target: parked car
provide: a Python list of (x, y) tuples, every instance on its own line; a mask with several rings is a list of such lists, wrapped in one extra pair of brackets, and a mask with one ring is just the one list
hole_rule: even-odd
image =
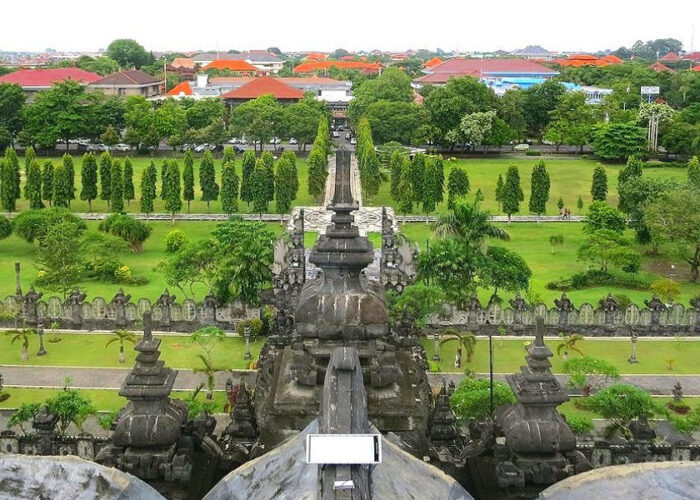
[(281, 139), (277, 137), (272, 137), (274, 138), (270, 139), (269, 144), (271, 144), (275, 145), (280, 143), (281, 141)]
[(194, 147), (194, 152), (201, 153), (209, 149), (209, 144), (205, 143), (204, 143)]
[(210, 151), (215, 152), (223, 152), (224, 146), (222, 145), (210, 145), (209, 148)]
[(341, 125), (339, 125), (336, 130), (340, 131), (344, 131), (344, 127)]
[(528, 144), (524, 143), (522, 144), (518, 144), (513, 148), (515, 152), (516, 151), (528, 151), (530, 147)]
[(108, 146), (104, 144), (88, 144), (86, 148), (86, 151), (93, 152), (107, 152), (110, 150), (109, 146)]
[(348, 132), (348, 133), (345, 134), (345, 140), (351, 140), (352, 136), (352, 134)]
[(292, 136), (289, 140), (289, 144), (292, 145), (297, 145), (298, 143), (297, 139), (296, 139), (293, 137)]
[(355, 137), (353, 137), (350, 142), (351, 145), (356, 145), (357, 142)]
[(242, 147), (238, 145), (234, 145), (233, 148), (233, 150), (237, 153), (244, 153), (245, 151), (246, 150)]
[(126, 144), (122, 143), (120, 143), (113, 146), (113, 149), (116, 151), (122, 152), (126, 152), (130, 151), (130, 146)]
[(332, 137), (335, 138), (339, 138), (340, 136), (339, 132), (335, 131), (332, 132)]
[(234, 138), (229, 139), (228, 143), (231, 144), (237, 144), (238, 142), (238, 138), (232, 137)]
[(181, 152), (185, 152), (189, 150), (191, 150), (196, 146), (192, 144), (184, 144), (180, 146), (179, 151)]

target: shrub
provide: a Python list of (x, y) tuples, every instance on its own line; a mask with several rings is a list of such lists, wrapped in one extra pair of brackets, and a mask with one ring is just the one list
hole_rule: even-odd
[(251, 319), (239, 322), (236, 327), (236, 331), (239, 335), (243, 336), (245, 326), (250, 326), (250, 332), (252, 338), (256, 338), (263, 333), (263, 321), (259, 319)]
[(130, 244), (134, 252), (141, 252), (143, 248), (143, 243), (150, 235), (152, 231), (152, 227), (127, 215), (117, 214), (112, 214), (99, 224), (100, 230), (122, 238)]
[(666, 278), (662, 278), (655, 281), (651, 284), (650, 289), (656, 294), (665, 302), (673, 302), (676, 297), (680, 294), (680, 285), (674, 281)]
[[(489, 380), (485, 379), (476, 379), (472, 377), (467, 377), (462, 380), (450, 399), (451, 406), (454, 411), (457, 418), (464, 420), (474, 419), (479, 420), (485, 419), (489, 417), (490, 393)], [(498, 381), (494, 381), (494, 410), (499, 407), (506, 404), (515, 403), (516, 399), (514, 393), (508, 385)]]
[(696, 408), (691, 412), (682, 416), (670, 415), (670, 420), (675, 430), (686, 434), (690, 434), (700, 428), (700, 409)]
[(166, 234), (164, 241), (165, 247), (167, 252), (171, 253), (175, 253), (189, 243), (189, 240), (182, 230), (178, 229), (173, 229)]
[(12, 232), (12, 222), (6, 217), (0, 215), (0, 240), (9, 237)]
[(536, 150), (532, 150), (530, 149), (525, 152), (526, 157), (527, 156), (541, 156), (541, 152)]
[(572, 415), (566, 418), (568, 424), (574, 434), (579, 435), (587, 433), (594, 429), (594, 425), (592, 420), (590, 417), (581, 415)]
[(32, 210), (26, 210), (19, 213), (13, 220), (13, 229), (15, 233), (29, 243), (42, 240), (49, 228), (57, 224), (66, 222), (75, 224), (80, 232), (84, 231), (87, 227), (84, 221), (64, 208), (50, 208), (52, 209)]
[(576, 273), (567, 279), (563, 278), (548, 282), (545, 286), (548, 290), (564, 291), (579, 290), (588, 288), (608, 286), (644, 291), (649, 290), (650, 286), (648, 282), (636, 278), (616, 275), (597, 269), (581, 273)]

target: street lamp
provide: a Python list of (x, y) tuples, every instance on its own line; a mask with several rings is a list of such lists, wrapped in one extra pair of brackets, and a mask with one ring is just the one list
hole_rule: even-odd
[(439, 352), (440, 337), (440, 333), (437, 329), (433, 334), (434, 346), (434, 352), (432, 358), (432, 360), (436, 362), (440, 362), (441, 358)]
[(250, 350), (250, 339), (251, 329), (250, 325), (245, 325), (244, 327), (245, 349), (244, 360), (248, 360), (252, 359), (252, 356)]
[(42, 356), (47, 354), (47, 353), (44, 346), (43, 338), (44, 332), (44, 328), (43, 323), (39, 323), (37, 326), (37, 333), (39, 337), (39, 343), (40, 341), (39, 349), (37, 353), (37, 356)]
[(491, 332), (489, 332), (489, 397), (490, 417), (493, 418), (494, 404), (494, 372), (493, 365), (494, 365), (493, 346), (492, 339), (493, 337)]
[(630, 364), (634, 364), (638, 363), (637, 357), (636, 356), (636, 352), (638, 339), (638, 335), (634, 332), (632, 332), (631, 337), (632, 348), (630, 358), (629, 356), (628, 361)]

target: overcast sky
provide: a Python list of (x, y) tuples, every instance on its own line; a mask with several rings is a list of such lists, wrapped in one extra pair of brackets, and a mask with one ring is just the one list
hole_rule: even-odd
[(427, 0), (362, 0), (346, 1), (296, 0), (221, 1), (167, 0), (156, 2), (145, 0), (122, 0), (106, 2), (98, 0), (36, 0), (32, 1), (4, 0), (0, 2), (0, 50), (95, 50), (106, 47), (114, 38), (134, 38), (151, 51), (182, 51), (202, 49), (253, 49), (277, 46), (284, 51), (303, 50), (331, 51), (340, 47), (350, 50), (367, 49), (400, 50), (421, 48), (465, 51), (512, 50), (536, 43), (549, 50), (592, 51), (629, 46), (637, 39), (678, 38), (688, 51), (691, 47), (691, 32), (695, 32), (694, 49), (700, 49), (700, 0), (637, 1), (591, 0), (568, 2), (558, 0)]

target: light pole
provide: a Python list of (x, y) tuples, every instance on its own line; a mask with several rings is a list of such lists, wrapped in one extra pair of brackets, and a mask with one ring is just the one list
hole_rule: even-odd
[(493, 418), (494, 404), (494, 372), (493, 368), (494, 360), (493, 352), (492, 333), (489, 332), (489, 397), (490, 417)]
[(628, 361), (630, 364), (634, 364), (638, 363), (637, 356), (636, 358), (636, 353), (638, 338), (637, 334), (634, 332), (632, 332), (631, 337), (632, 348), (630, 358), (629, 356)]
[(432, 358), (432, 360), (436, 362), (440, 362), (441, 358), (439, 353), (440, 335), (439, 331), (436, 330), (433, 334), (434, 346), (434, 352)]
[(37, 353), (37, 356), (42, 356), (47, 354), (47, 353), (44, 346), (43, 338), (44, 332), (44, 328), (43, 323), (39, 323), (37, 326), (37, 333), (39, 337), (39, 343), (40, 341), (39, 349)]
[(252, 359), (252, 356), (250, 350), (250, 337), (251, 329), (249, 325), (245, 325), (244, 327), (245, 349), (244, 360), (248, 360)]

